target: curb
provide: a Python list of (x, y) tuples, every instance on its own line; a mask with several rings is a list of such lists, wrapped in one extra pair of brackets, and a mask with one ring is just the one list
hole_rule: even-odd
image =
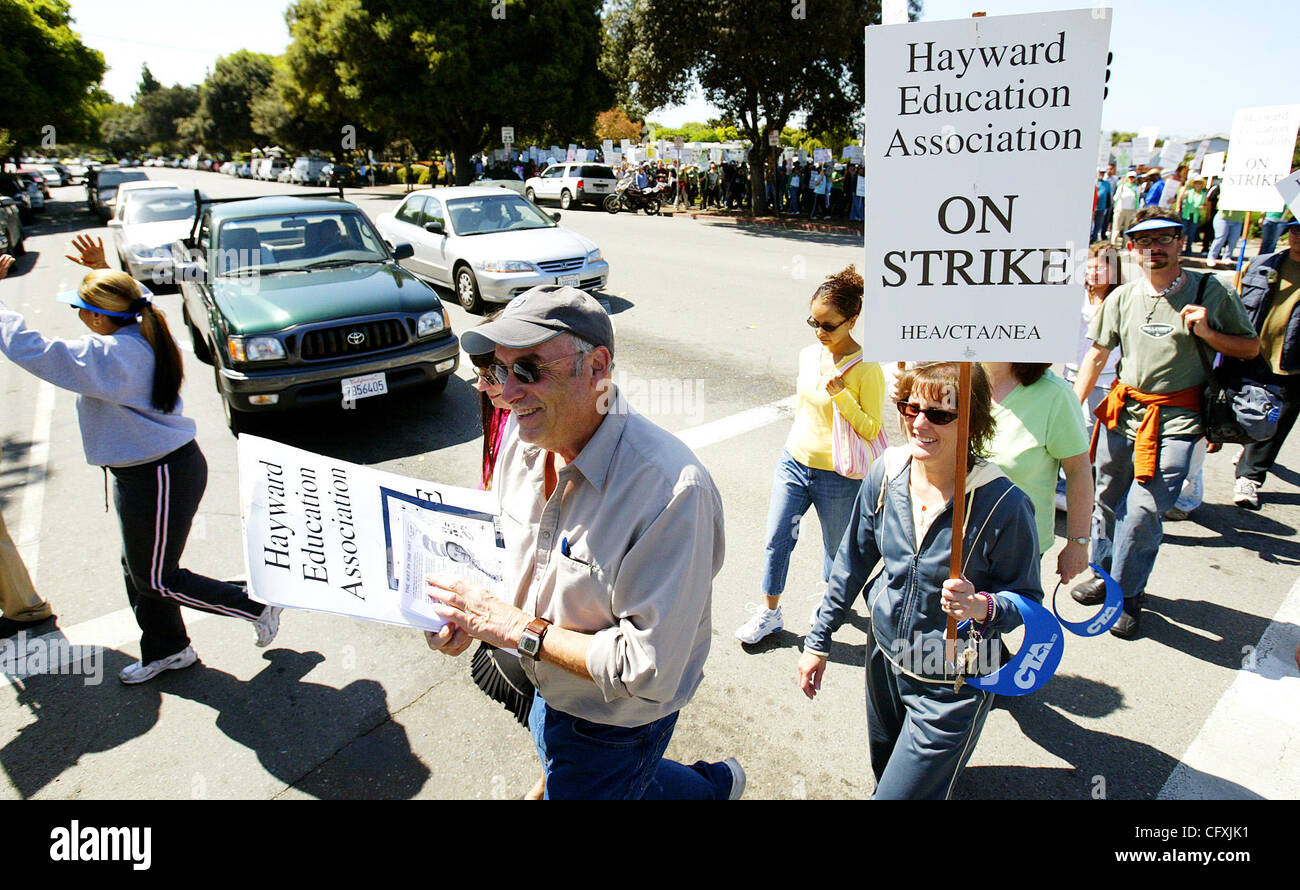
[(862, 227), (842, 224), (805, 222), (788, 220), (784, 218), (719, 215), (686, 211), (684, 215), (693, 220), (700, 219), (740, 224), (762, 225), (799, 231), (809, 231), (854, 234), (862, 234)]

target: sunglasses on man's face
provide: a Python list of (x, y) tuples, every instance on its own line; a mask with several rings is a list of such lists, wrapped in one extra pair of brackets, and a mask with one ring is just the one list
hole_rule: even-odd
[(820, 328), (824, 333), (832, 333), (850, 319), (845, 319), (837, 323), (819, 322), (810, 316), (806, 319), (806, 323), (811, 328), (816, 329)]
[(505, 386), (508, 379), (509, 373), (513, 373), (520, 384), (529, 385), (537, 383), (542, 378), (541, 369), (555, 365), (582, 353), (574, 352), (547, 362), (537, 362), (525, 359), (514, 362), (508, 367), (502, 363), (494, 363), (487, 368), (487, 372), (493, 382), (499, 386)]
[(958, 418), (958, 413), (935, 408), (923, 408), (908, 401), (897, 401), (897, 409), (906, 419), (912, 420), (922, 413), (931, 424), (938, 426), (948, 425)]

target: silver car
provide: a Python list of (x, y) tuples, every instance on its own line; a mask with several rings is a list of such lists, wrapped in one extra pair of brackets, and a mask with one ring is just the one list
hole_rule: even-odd
[(605, 287), (610, 270), (597, 244), (556, 224), (560, 215), (548, 216), (511, 190), (471, 187), (425, 189), (410, 193), (394, 213), (377, 217), (376, 225), (389, 244), (411, 242), (415, 254), (402, 264), (418, 276), (453, 289), (460, 305), (471, 312), (481, 310), (484, 302), (504, 303), (533, 286), (554, 284), (569, 285), (590, 291)]
[(194, 191), (175, 188), (131, 192), (120, 217), (108, 222), (116, 243), (116, 251), (122, 268), (135, 279), (160, 285), (172, 283), (174, 268), (173, 244), (189, 234), (195, 214)]

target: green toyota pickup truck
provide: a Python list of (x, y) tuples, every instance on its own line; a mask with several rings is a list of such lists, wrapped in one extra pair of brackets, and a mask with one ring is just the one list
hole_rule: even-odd
[(460, 347), (436, 292), (396, 262), (411, 255), (410, 244), (388, 245), (357, 206), (334, 197), (273, 196), (251, 199), (199, 200), (192, 234), (181, 242), (176, 276), (183, 300), (183, 314), (197, 358), (212, 365), (229, 427), (237, 434), (252, 413), (331, 403), (340, 404), (422, 385), (440, 393), (457, 367)]

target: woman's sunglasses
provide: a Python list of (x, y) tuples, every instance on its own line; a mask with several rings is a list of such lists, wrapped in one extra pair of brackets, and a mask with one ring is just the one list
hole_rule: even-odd
[(809, 327), (815, 329), (819, 328), (826, 333), (831, 333), (841, 326), (846, 323), (849, 319), (845, 319), (837, 323), (832, 324), (828, 322), (817, 322), (814, 318), (810, 317), (805, 320)]
[(908, 401), (897, 401), (897, 408), (899, 413), (909, 420), (916, 418), (919, 414), (923, 414), (931, 424), (938, 426), (948, 425), (958, 418), (958, 413), (935, 408), (922, 408)]
[(582, 353), (574, 352), (551, 361), (545, 362), (536, 362), (529, 360), (520, 360), (513, 363), (508, 367), (502, 363), (493, 363), (486, 369), (488, 378), (498, 386), (505, 386), (508, 379), (508, 374), (512, 372), (520, 384), (529, 385), (537, 383), (541, 378), (541, 369), (557, 364)]

